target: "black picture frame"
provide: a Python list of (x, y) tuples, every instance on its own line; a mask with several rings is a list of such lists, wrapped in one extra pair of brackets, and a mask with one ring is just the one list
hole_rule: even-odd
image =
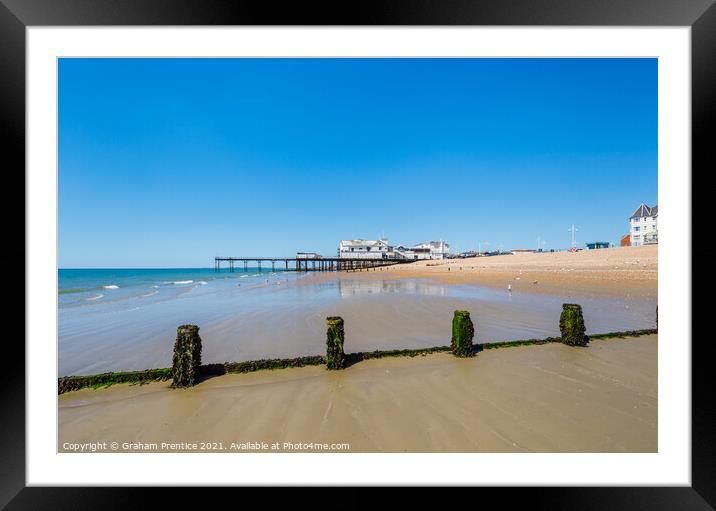
[[(34, 26), (181, 25), (400, 25), (685, 26), (691, 27), (692, 119), (692, 175), (715, 168), (712, 145), (716, 142), (716, 7), (713, 0), (497, 0), (392, 0), (349, 2), (295, 2), (279, 8), (270, 2), (203, 0), (0, 0), (0, 132), (3, 143), (3, 177), (18, 179), (16, 190), (24, 185), (25, 149), (25, 28)], [(533, 509), (714, 509), (716, 503), (716, 416), (712, 399), (711, 358), (706, 344), (692, 343), (692, 487), (627, 487), (480, 489), (479, 500), (496, 495), (503, 506), (525, 501)], [(4, 336), (0, 375), (0, 505), (12, 509), (98, 509), (125, 509), (146, 501), (146, 490), (134, 488), (49, 488), (25, 487), (25, 350), (11, 327), (12, 336)], [(366, 504), (373, 499), (346, 489), (339, 500)], [(3, 253), (3, 263), (17, 266), (20, 248), (14, 248), (11, 254)], [(18, 207), (5, 199), (5, 219), (18, 217)], [(171, 497), (191, 506), (194, 498), (174, 489)], [(17, 229), (16, 239), (24, 238), (24, 228), (16, 221), (10, 229)], [(172, 505), (168, 492), (162, 492), (163, 505)], [(287, 496), (288, 505), (296, 497)]]

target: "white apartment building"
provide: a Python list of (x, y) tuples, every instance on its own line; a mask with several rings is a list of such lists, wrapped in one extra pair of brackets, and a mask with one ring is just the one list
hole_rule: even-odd
[(658, 205), (650, 207), (642, 203), (629, 218), (630, 224), (630, 242), (632, 246), (638, 246), (648, 244), (654, 244), (658, 243)]

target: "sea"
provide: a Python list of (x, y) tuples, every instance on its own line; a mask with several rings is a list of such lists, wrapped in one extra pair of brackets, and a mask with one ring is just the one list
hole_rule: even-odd
[(170, 366), (176, 327), (188, 323), (200, 325), (204, 363), (324, 354), (325, 348), (325, 318), (334, 314), (344, 317), (346, 328), (346, 352), (426, 347), (449, 344), (452, 313), (457, 308), (471, 310), (476, 329), (476, 342), (496, 342), (558, 335), (560, 305), (568, 301), (582, 303), (588, 333), (654, 328), (656, 297), (553, 296), (530, 293), (509, 292), (477, 285), (448, 285), (428, 279), (382, 279), (374, 275), (309, 273), (253, 268), (216, 272), (211, 268), (165, 269), (58, 269), (58, 376), (137, 370)]

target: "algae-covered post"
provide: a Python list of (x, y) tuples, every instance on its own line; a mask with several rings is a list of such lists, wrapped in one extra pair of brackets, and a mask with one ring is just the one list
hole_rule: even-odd
[(342, 369), (345, 365), (344, 340), (344, 322), (342, 317), (327, 317), (327, 340), (326, 363), (327, 369)]
[(474, 336), (474, 327), (468, 311), (460, 310), (455, 310), (452, 324), (452, 330), (451, 347), (453, 355), (460, 357), (466, 357), (473, 354), (473, 345), (472, 341)]
[(201, 339), (198, 333), (199, 327), (195, 325), (190, 325), (182, 325), (177, 328), (177, 337), (175, 341), (172, 368), (172, 387), (191, 387), (197, 382), (199, 371), (201, 364), (201, 354), (202, 346)]
[(587, 339), (585, 335), (585, 327), (581, 305), (577, 304), (563, 304), (563, 309), (560, 316), (560, 320), (559, 324), (562, 341), (565, 344), (573, 346), (587, 346)]

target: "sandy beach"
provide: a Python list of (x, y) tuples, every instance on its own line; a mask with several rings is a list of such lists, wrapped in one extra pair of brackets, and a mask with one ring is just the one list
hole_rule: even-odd
[[(657, 446), (657, 336), (594, 341), (586, 348), (572, 348), (558, 344), (486, 350), (471, 359), (459, 359), (447, 354), (362, 361), (342, 371), (328, 371), (320, 366), (214, 377), (188, 390), (171, 390), (166, 381), (139, 386), (118, 385), (105, 389), (75, 391), (59, 397), (59, 451), (66, 452), (79, 448), (74, 444), (106, 442), (101, 451), (114, 452), (110, 442), (118, 442), (120, 451), (191, 451), (195, 448), (161, 447), (161, 443), (221, 442), (221, 452), (242, 452), (265, 442), (269, 452), (274, 442), (281, 446), (272, 452), (331, 450), (354, 452), (656, 452)], [(284, 442), (326, 444), (327, 448), (284, 449)], [(125, 443), (143, 443), (141, 450)], [(350, 445), (332, 449), (331, 444)]]
[[(572, 348), (559, 344), (483, 350), (476, 358), (458, 359), (449, 354), (367, 360), (336, 372), (318, 366), (213, 377), (188, 390), (171, 390), (167, 382), (74, 391), (59, 396), (59, 451), (70, 452), (83, 448), (109, 452), (244, 451), (294, 452), (305, 451), (375, 452), (656, 452), (657, 446), (657, 336), (628, 339), (593, 340), (588, 348)], [(182, 296), (201, 307), (226, 303), (227, 315), (201, 327), (205, 362), (325, 353), (325, 316), (340, 315), (346, 320), (346, 352), (448, 345), (453, 310), (470, 309), (476, 325), (476, 342), (556, 336), (561, 303), (574, 300), (584, 306), (587, 334), (652, 327), (657, 296), (657, 246), (644, 246), (592, 251), (509, 255), (460, 260), (424, 261), (366, 272), (314, 273), (286, 282), (278, 275), (268, 277), (249, 290), (228, 280), (214, 291), (210, 283)], [(173, 328), (166, 328), (166, 340), (135, 351), (141, 368), (170, 365)], [(97, 345), (95, 356), (125, 358), (121, 342), (109, 346)], [(157, 363), (149, 366), (148, 348), (154, 346)]]
[[(523, 253), (486, 257), (440, 260), (426, 260), (374, 270), (344, 273), (352, 278), (430, 278), (446, 284), (471, 284), (503, 289), (510, 285), (514, 291), (534, 293), (568, 295), (572, 294), (606, 296), (656, 298), (658, 273), (658, 244), (633, 247), (619, 247), (607, 249), (564, 252)], [(329, 279), (333, 277), (322, 274), (315, 279)]]

